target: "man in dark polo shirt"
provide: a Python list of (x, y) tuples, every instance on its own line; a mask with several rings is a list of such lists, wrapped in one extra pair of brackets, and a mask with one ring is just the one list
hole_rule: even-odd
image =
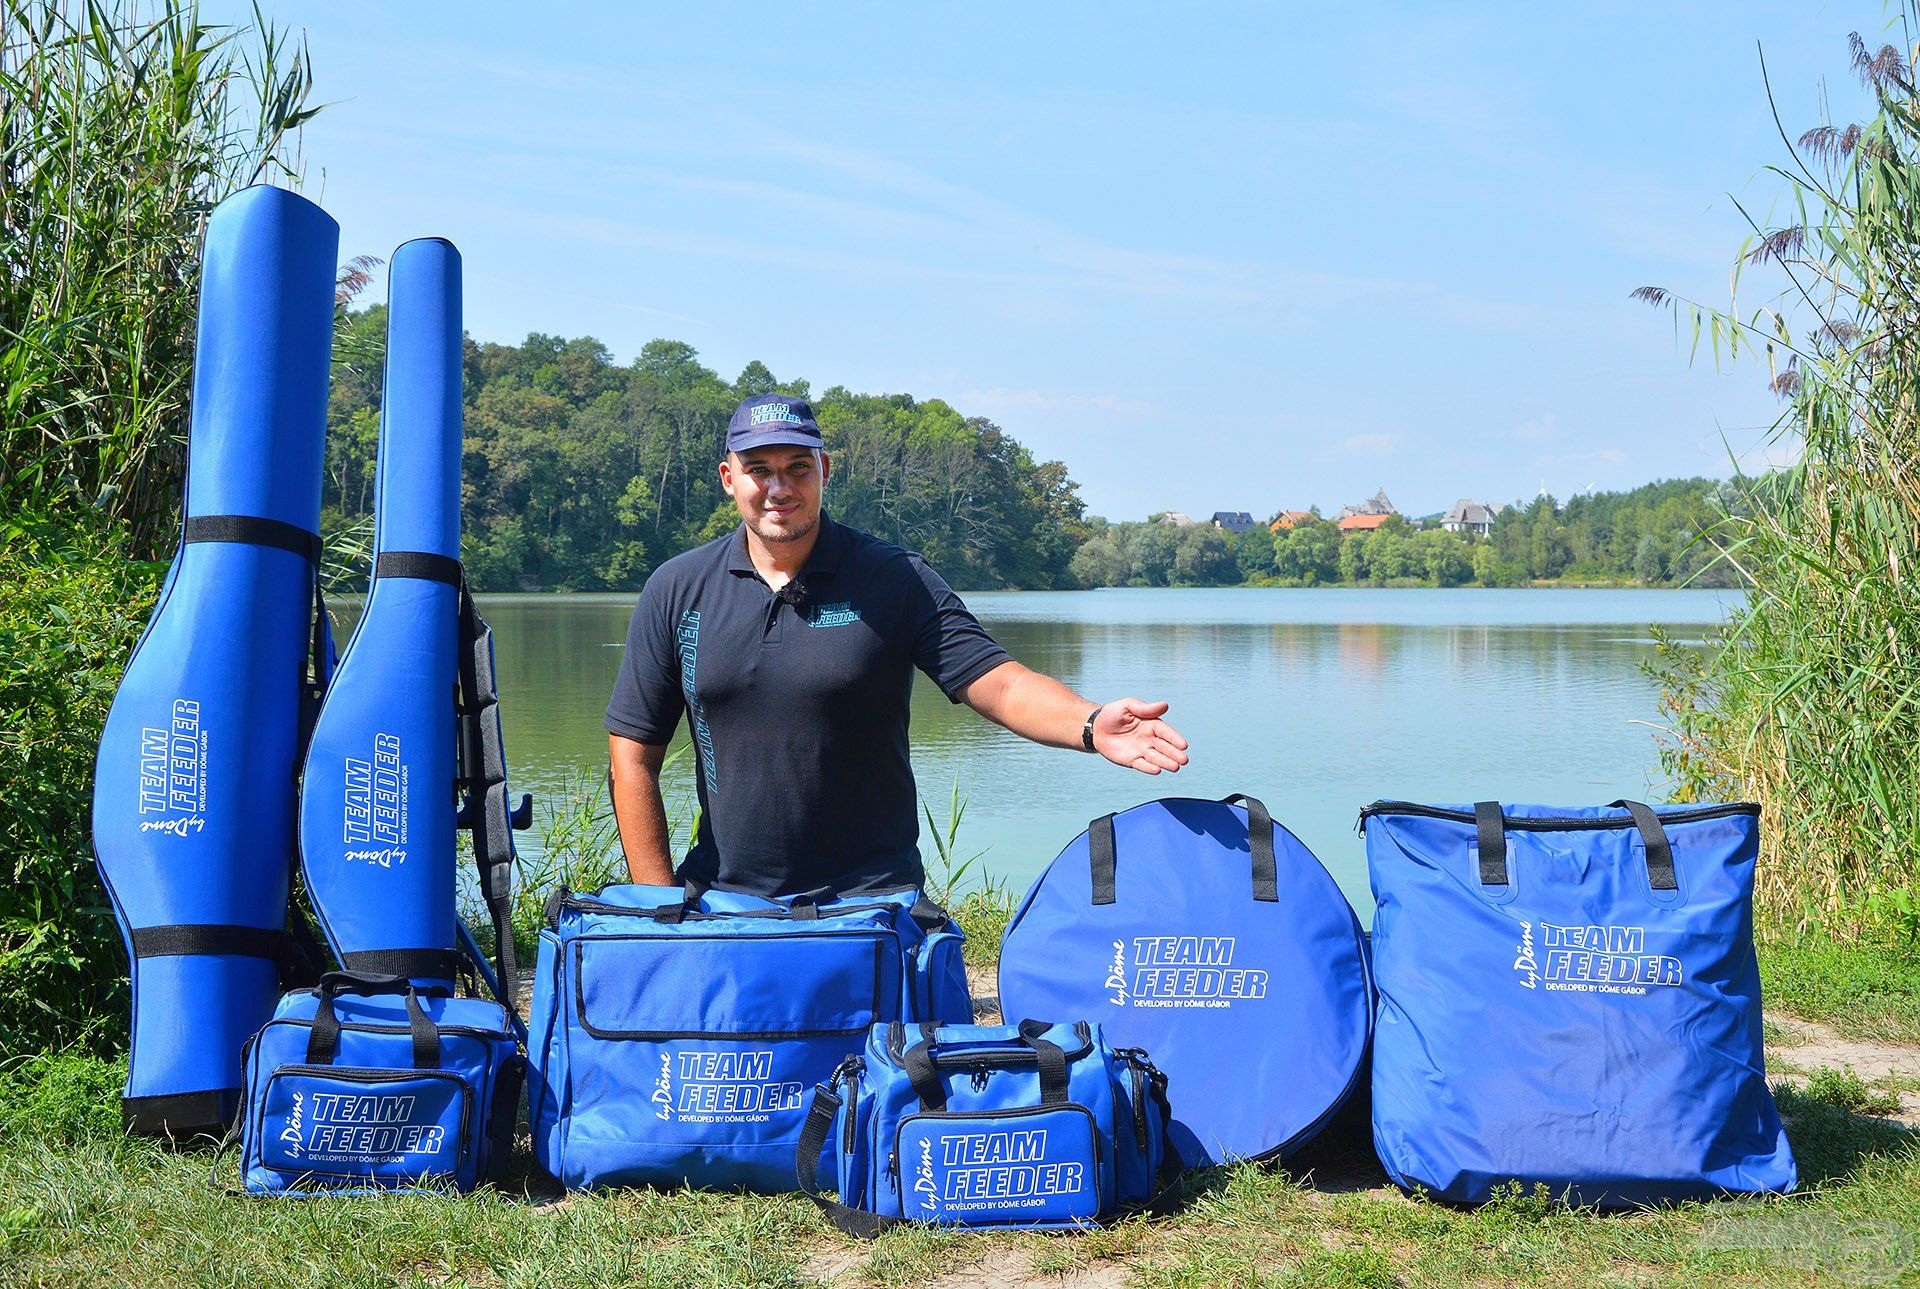
[(614, 805), (627, 864), (636, 883), (669, 884), (675, 881), (658, 773), (683, 715), (692, 730), (700, 811), (698, 832), (678, 877), (764, 895), (827, 888), (843, 893), (922, 884), (916, 795), (909, 757), (908, 724), (913, 668), (922, 670), (950, 698), (1036, 743), (1091, 752), (1151, 775), (1186, 764), (1186, 741), (1161, 719), (1168, 704), (1125, 698), (1098, 705), (1015, 661), (992, 639), (940, 576), (919, 556), (834, 521), (820, 507), (830, 465), (810, 405), (800, 398), (768, 394), (743, 401), (730, 422), (720, 480), (744, 520), (740, 529), (663, 563), (647, 581), (632, 618), (625, 655), (607, 713)]

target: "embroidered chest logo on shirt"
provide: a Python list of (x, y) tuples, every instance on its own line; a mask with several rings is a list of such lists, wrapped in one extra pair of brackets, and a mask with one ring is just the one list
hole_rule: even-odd
[(861, 621), (861, 612), (849, 602), (838, 602), (812, 605), (808, 608), (807, 619), (809, 626), (817, 628), (838, 627)]

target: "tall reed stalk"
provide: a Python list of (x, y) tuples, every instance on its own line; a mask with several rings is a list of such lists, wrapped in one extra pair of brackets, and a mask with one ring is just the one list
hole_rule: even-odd
[[(1786, 405), (1774, 437), (1795, 463), (1749, 483), (1751, 503), (1723, 521), (1716, 539), (1752, 585), (1747, 602), (1704, 658), (1669, 648), (1663, 665), (1672, 731), (1664, 756), (1685, 797), (1751, 796), (1768, 808), (1759, 886), (1762, 915), (1776, 927), (1840, 935), (1912, 938), (1920, 928), (1920, 97), (1913, 78), (1913, 12), (1894, 10), (1899, 46), (1851, 38), (1852, 67), (1872, 96), (1874, 116), (1861, 124), (1821, 123), (1787, 144), (1788, 160), (1770, 170), (1784, 183), (1791, 219), (1774, 228), (1757, 223), (1735, 269), (1733, 302), (1721, 309), (1678, 301), (1696, 341), (1723, 355), (1763, 357)], [(1762, 279), (1769, 295), (1758, 307), (1741, 304), (1740, 291)], [(1671, 298), (1656, 287), (1634, 294), (1662, 306)]]
[(256, 15), (251, 26), (220, 27), (201, 22), (196, 4), (176, 0), (0, 0), (0, 399), (0, 509), (51, 514), (93, 507), (131, 538), (133, 554), (151, 557), (169, 547), (185, 463), (186, 418), (202, 224), (211, 206), (240, 186), (295, 176), (298, 127), (318, 109), (307, 105), (312, 76), (305, 50)]

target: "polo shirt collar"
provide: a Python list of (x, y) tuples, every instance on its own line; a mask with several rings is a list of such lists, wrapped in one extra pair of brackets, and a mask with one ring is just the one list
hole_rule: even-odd
[[(845, 530), (831, 519), (823, 508), (820, 517), (814, 546), (798, 577), (803, 580), (818, 576), (833, 576), (838, 570), (849, 539)], [(747, 536), (743, 523), (728, 547), (727, 572), (758, 578), (758, 571), (752, 564), (746, 550)]]

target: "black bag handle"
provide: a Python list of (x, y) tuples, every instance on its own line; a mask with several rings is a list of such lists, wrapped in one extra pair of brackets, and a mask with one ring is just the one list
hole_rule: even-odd
[(1029, 1019), (1019, 1022), (1018, 1031), (1019, 1039), (1037, 1053), (1042, 1106), (1064, 1104), (1068, 1099), (1068, 1083), (1067, 1062), (1064, 1050), (1056, 1043), (1044, 1037), (1044, 1033), (1050, 1026), (1044, 1021)]
[(676, 905), (670, 904), (659, 906), (653, 910), (653, 916), (659, 922), (670, 925), (677, 925), (683, 922), (687, 914), (699, 911), (700, 901), (710, 888), (705, 882), (688, 875), (683, 875), (682, 901)]
[[(1646, 853), (1646, 862), (1650, 888), (1656, 891), (1676, 891), (1678, 887), (1671, 844), (1664, 827), (1656, 812), (1645, 803), (1620, 799), (1607, 804), (1612, 808), (1625, 808), (1640, 833)], [(1486, 886), (1503, 886), (1509, 882), (1504, 816), (1499, 802), (1478, 802), (1474, 807), (1478, 837), (1479, 881)]]
[[(1252, 895), (1257, 902), (1277, 902), (1277, 866), (1274, 846), (1275, 834), (1271, 814), (1261, 801), (1247, 794), (1237, 793), (1222, 799), (1223, 805), (1243, 804), (1247, 811), (1252, 874)], [(1090, 853), (1092, 905), (1109, 905), (1115, 902), (1115, 879), (1116, 857), (1114, 814), (1110, 813), (1091, 821), (1087, 829)]]
[(338, 971), (325, 974), (315, 991), (318, 1003), (311, 1027), (305, 1063), (312, 1065), (333, 1065), (337, 1057), (341, 1025), (334, 1007), (335, 998), (342, 992), (364, 995), (403, 994), (410, 1029), (413, 1069), (438, 1069), (440, 1065), (440, 1033), (421, 1003), (418, 991), (407, 977), (350, 971)]
[(1646, 863), (1650, 889), (1657, 891), (1678, 891), (1677, 877), (1671, 844), (1662, 822), (1655, 811), (1645, 803), (1621, 799), (1608, 803), (1612, 807), (1626, 809), (1641, 835), (1646, 855)]
[(936, 1027), (931, 1023), (923, 1023), (920, 1027), (921, 1039), (902, 1054), (901, 1064), (923, 1108), (932, 1111), (944, 1111), (947, 1107), (946, 1091), (933, 1065), (931, 1054), (936, 1035)]
[(1496, 801), (1477, 802), (1474, 807), (1478, 837), (1478, 858), (1479, 880), (1483, 886), (1506, 886), (1509, 881), (1504, 815), (1500, 803)]

